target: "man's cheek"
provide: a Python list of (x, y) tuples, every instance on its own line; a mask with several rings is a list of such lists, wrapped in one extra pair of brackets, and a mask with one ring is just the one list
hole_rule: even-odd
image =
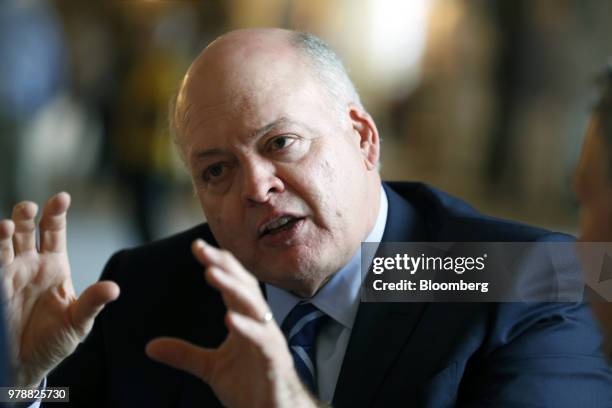
[(232, 236), (237, 236), (237, 234), (232, 231), (231, 222), (227, 222), (219, 211), (211, 211), (206, 211), (207, 218), (206, 220), (215, 238), (220, 246), (229, 249), (228, 247), (231, 246)]

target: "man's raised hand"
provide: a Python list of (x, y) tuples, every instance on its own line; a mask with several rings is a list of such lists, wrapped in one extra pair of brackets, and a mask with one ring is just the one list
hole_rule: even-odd
[(147, 346), (146, 352), (153, 359), (193, 374), (209, 384), (225, 407), (315, 407), (316, 403), (303, 386), (296, 372), (283, 334), (274, 321), (266, 318), (269, 314), (269, 308), (261, 292), (258, 281), (249, 273), (231, 253), (213, 247), (200, 240), (193, 243), (192, 250), (196, 259), (206, 267), (205, 277), (209, 284), (220, 291), (228, 311), (225, 321), (230, 334), (218, 349), (202, 348), (177, 338), (160, 338), (152, 340)]
[[(71, 202), (68, 193), (59, 193), (48, 200), (44, 207), (38, 230), (35, 219), (38, 209), (35, 203), (27, 201), (18, 204), (13, 208), (12, 219), (0, 220), (0, 277), (4, 291), (11, 344), (11, 358), (15, 370), (17, 386), (36, 386), (56, 366), (71, 353), (91, 329), (95, 317), (107, 303), (117, 298), (119, 294), (119, 288), (113, 281), (99, 282), (89, 287), (77, 298), (72, 282), (66, 242), (66, 214)], [(37, 232), (40, 237), (40, 246), (36, 244)]]

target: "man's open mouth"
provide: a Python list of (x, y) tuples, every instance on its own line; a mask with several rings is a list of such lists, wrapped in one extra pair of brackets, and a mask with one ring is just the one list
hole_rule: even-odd
[(298, 222), (304, 219), (304, 217), (297, 217), (289, 215), (285, 215), (277, 218), (269, 222), (261, 229), (260, 233), (260, 237), (270, 234), (274, 234), (291, 228)]

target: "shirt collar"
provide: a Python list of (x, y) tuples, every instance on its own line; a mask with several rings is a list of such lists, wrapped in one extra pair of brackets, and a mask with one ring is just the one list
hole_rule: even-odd
[[(359, 297), (362, 278), (360, 269), (361, 259), (361, 248), (359, 248), (349, 262), (338, 272), (328, 282), (311, 300), (312, 304), (348, 329), (352, 329), (359, 304)], [(287, 315), (302, 299), (285, 290), (266, 284), (267, 301), (279, 327)], [(382, 238), (386, 224), (388, 211), (388, 201), (384, 188), (380, 188), (380, 205), (375, 225), (364, 242), (380, 242)]]

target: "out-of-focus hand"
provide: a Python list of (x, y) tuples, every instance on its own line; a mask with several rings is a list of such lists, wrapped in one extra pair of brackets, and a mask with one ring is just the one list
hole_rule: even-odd
[(228, 337), (218, 349), (205, 349), (179, 339), (167, 338), (156, 339), (147, 344), (146, 352), (151, 358), (195, 375), (210, 385), (222, 403), (229, 407), (315, 407), (316, 403), (302, 385), (296, 372), (284, 336), (274, 320), (265, 321), (264, 317), (270, 310), (262, 295), (258, 282), (229, 252), (217, 249), (198, 239), (192, 247), (193, 253), (200, 263), (207, 266), (205, 277), (210, 284), (219, 290), (228, 309), (225, 321), (229, 331)]
[(36, 244), (37, 227), (35, 219), (38, 209), (35, 203), (26, 201), (15, 205), (11, 220), (0, 220), (0, 276), (4, 290), (11, 345), (11, 358), (15, 371), (17, 386), (37, 386), (48, 373), (73, 351), (90, 330), (94, 320), (105, 304), (117, 298), (119, 294), (119, 287), (114, 282), (100, 282), (88, 287), (78, 299), (72, 284), (66, 241), (66, 216), (70, 203), (70, 196), (66, 193), (60, 193), (46, 201), (39, 225), (40, 247)]

